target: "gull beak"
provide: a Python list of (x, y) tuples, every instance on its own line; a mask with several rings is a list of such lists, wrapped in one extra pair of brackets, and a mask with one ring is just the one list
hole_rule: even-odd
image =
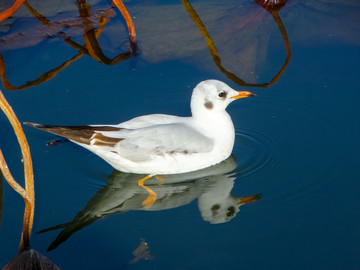
[(237, 95), (230, 97), (233, 99), (245, 98), (248, 97), (254, 96), (256, 95), (248, 91), (237, 91), (238, 94)]
[(253, 195), (245, 197), (240, 198), (238, 202), (238, 205), (240, 205), (248, 203), (254, 202), (258, 200), (262, 197), (262, 194), (255, 194), (257, 195)]

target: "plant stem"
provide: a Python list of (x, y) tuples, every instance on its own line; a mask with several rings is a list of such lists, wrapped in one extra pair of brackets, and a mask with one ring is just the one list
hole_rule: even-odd
[(30, 247), (30, 237), (32, 229), (35, 205), (34, 179), (33, 172), (32, 161), (30, 153), (30, 149), (20, 123), (11, 107), (6, 100), (1, 91), (0, 92), (0, 107), (4, 112), (13, 127), (20, 146), (23, 158), (24, 167), (25, 183), (25, 190), (13, 179), (1, 152), (0, 153), (1, 169), (3, 173), (5, 178), (14, 189), (16, 191), (24, 198), (25, 202), (25, 207), (23, 225), (23, 231), (19, 247), (19, 252)]

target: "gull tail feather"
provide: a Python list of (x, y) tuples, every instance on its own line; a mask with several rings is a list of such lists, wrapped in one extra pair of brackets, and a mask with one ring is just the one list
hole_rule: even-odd
[(121, 129), (116, 127), (110, 126), (67, 126), (45, 125), (35, 123), (25, 122), (23, 123), (29, 126), (55, 134), (64, 137), (77, 143), (82, 144), (90, 145), (99, 142), (104, 143), (113, 144), (121, 140), (121, 139), (108, 138), (96, 132), (113, 131), (118, 131)]

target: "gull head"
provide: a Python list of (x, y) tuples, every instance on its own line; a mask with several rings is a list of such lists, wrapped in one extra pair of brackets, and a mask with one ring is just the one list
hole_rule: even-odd
[(224, 112), (226, 108), (231, 102), (236, 100), (236, 99), (254, 96), (254, 94), (250, 92), (246, 91), (237, 91), (233, 89), (226, 84), (220, 81), (216, 80), (206, 80), (201, 82), (194, 88), (191, 99), (191, 110), (194, 117), (202, 115), (207, 115), (210, 113), (215, 113)]

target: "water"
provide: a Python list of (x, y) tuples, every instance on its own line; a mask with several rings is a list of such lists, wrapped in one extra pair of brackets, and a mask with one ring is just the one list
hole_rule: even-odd
[[(190, 115), (189, 102), (192, 89), (199, 81), (210, 78), (222, 80), (235, 88), (250, 90), (258, 96), (232, 103), (228, 108), (236, 129), (236, 142), (231, 160), (197, 174), (176, 176), (147, 182), (148, 187), (157, 193), (159, 197), (147, 211), (142, 204), (148, 195), (146, 190), (136, 185), (136, 176), (116, 172), (102, 160), (81, 148), (65, 141), (51, 148), (45, 144), (55, 136), (28, 127), (24, 127), (30, 146), (34, 164), (36, 199), (36, 210), (31, 245), (64, 269), (359, 269), (359, 181), (359, 142), (360, 128), (356, 120), (360, 115), (357, 104), (360, 95), (357, 79), (360, 59), (359, 4), (355, 2), (325, 2), (309, 1), (305, 4), (291, 1), (279, 12), (288, 37), (291, 57), (281, 76), (266, 88), (253, 85), (270, 83), (283, 66), (287, 57), (283, 37), (272, 16), (253, 2), (229, 1), (219, 4), (214, 1), (197, 1), (192, 4), (214, 42), (220, 62), (215, 62), (199, 29), (180, 2), (133, 1), (125, 3), (134, 18), (141, 54), (113, 65), (103, 64), (87, 55), (80, 57), (47, 81), (19, 91), (6, 90), (4, 80), (1, 89), (21, 121), (70, 125), (118, 123), (139, 115), (154, 113)], [(0, 48), (6, 69), (6, 80), (18, 88), (79, 54), (63, 39), (68, 36), (82, 46), (84, 39), (75, 3), (43, 7), (35, 2), (29, 3), (52, 22), (61, 21), (55, 28), (47, 29), (24, 9), (19, 10), (13, 18), (0, 24)], [(0, 265), (4, 265), (15, 256), (21, 232), (23, 200), (4, 182), (0, 237)], [(118, 11), (103, 3), (92, 3), (92, 14), (103, 14), (101, 10), (114, 10), (98, 42), (109, 60), (127, 51), (126, 27)], [(0, 117), (0, 146), (15, 178), (22, 182), (21, 154), (12, 130), (5, 117)], [(149, 244), (144, 256), (134, 260), (133, 251), (143, 242)], [(20, 33), (31, 39), (8, 41), (9, 36)], [(239, 206), (235, 203), (244, 197), (253, 201)], [(46, 230), (62, 224), (58, 229)]]

